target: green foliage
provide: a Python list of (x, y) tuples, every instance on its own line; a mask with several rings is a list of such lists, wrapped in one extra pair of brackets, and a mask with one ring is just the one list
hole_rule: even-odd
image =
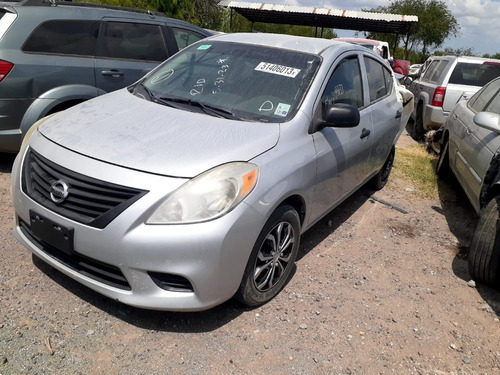
[(435, 165), (437, 158), (429, 153), (420, 145), (417, 145), (404, 148), (396, 148), (396, 156), (393, 169), (393, 176), (397, 178), (405, 179), (413, 184), (415, 194), (427, 198), (434, 198), (438, 196), (438, 180), (435, 171)]
[(419, 60), (424, 60), (429, 50), (440, 47), (448, 37), (457, 35), (460, 27), (457, 21), (451, 13), (444, 1), (438, 0), (393, 0), (389, 6), (381, 6), (371, 11), (396, 14), (416, 15), (419, 19), (418, 23), (414, 24), (407, 36), (401, 36), (393, 34), (372, 33), (368, 33), (367, 36), (372, 39), (383, 40), (387, 41), (392, 46), (392, 50), (400, 44), (401, 38), (404, 46), (404, 58), (408, 57), (410, 51), (421, 47), (421, 56)]

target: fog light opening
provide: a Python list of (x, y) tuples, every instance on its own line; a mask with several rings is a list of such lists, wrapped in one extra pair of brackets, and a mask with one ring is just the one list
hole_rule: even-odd
[(169, 274), (153, 272), (147, 272), (156, 285), (162, 289), (173, 292), (195, 292), (190, 281), (183, 277), (178, 275)]

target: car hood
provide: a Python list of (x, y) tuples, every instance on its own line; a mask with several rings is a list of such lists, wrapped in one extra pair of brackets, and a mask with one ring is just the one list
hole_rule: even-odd
[(139, 98), (123, 89), (83, 103), (57, 114), (41, 125), (38, 131), (45, 137), (61, 146), (92, 158), (124, 167), (162, 175), (191, 178), (215, 166), (232, 161), (247, 161), (275, 146), (279, 137), (279, 123), (261, 123), (230, 120), (168, 107)]

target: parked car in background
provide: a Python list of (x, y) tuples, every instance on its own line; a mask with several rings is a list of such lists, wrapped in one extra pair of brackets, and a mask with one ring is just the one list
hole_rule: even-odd
[(166, 58), (192, 43), (213, 33), (187, 23), (169, 18), (161, 13), (91, 4), (34, 0), (0, 2), (0, 152), (18, 152), (23, 136), (34, 122), (47, 115), (67, 108), (83, 101), (126, 86), (136, 81)]
[(334, 40), (342, 41), (363, 46), (372, 50), (377, 53), (383, 58), (388, 61), (395, 73), (400, 74), (406, 77), (409, 74), (410, 62), (406, 60), (399, 59), (395, 59), (391, 56), (388, 42), (368, 39), (349, 37), (342, 37), (340, 38), (334, 38)]
[(143, 308), (186, 311), (207, 309), (233, 297), (253, 307), (271, 300), (292, 276), (301, 234), (365, 183), (378, 190), (387, 183), (395, 155), (395, 144), (403, 127), (404, 109), (392, 71), (382, 58), (365, 48), (329, 40), (270, 34), (239, 33), (218, 35), (193, 44), (176, 54), (135, 84), (42, 119), (31, 128), (16, 159), (12, 173), (13, 204), (15, 208), (15, 237), (38, 257), (83, 284), (115, 300)]
[(440, 128), (447, 118), (450, 112), (459, 100), (469, 98), (483, 86), (490, 81), (500, 75), (500, 60), (461, 56), (432, 56), (424, 64), (425, 68), (420, 76), (413, 81), (409, 78), (406, 82), (408, 89), (414, 94), (414, 110), (412, 114), (415, 137), (421, 138), (427, 131)]
[(449, 168), (453, 172), (475, 210), (480, 215), (478, 224), (473, 236), (468, 256), (469, 272), (473, 279), (487, 284), (500, 286), (500, 145), (500, 78), (496, 78), (485, 86), (467, 101), (460, 101), (451, 112), (443, 126), (443, 140), (437, 170), (441, 176)]
[(423, 64), (413, 64), (411, 65), (410, 66), (408, 76), (415, 78), (419, 76), (422, 68)]

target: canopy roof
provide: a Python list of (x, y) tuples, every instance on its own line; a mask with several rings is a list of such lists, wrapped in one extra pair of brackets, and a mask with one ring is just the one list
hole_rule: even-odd
[(227, 0), (221, 0), (218, 5), (232, 9), (246, 18), (253, 23), (257, 22), (308, 26), (326, 28), (388, 33), (407, 34), (414, 23), (418, 22), (418, 17), (410, 15), (401, 15), (382, 13), (368, 12), (321, 8), (269, 4), (261, 3), (251, 3)]

